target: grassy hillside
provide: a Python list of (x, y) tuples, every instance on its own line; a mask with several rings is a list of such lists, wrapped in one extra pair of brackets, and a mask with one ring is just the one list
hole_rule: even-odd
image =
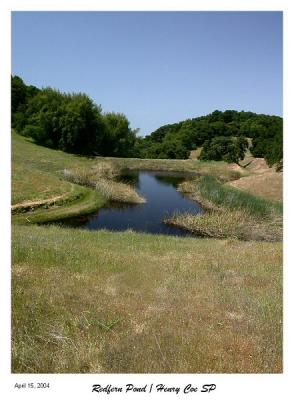
[[(189, 160), (148, 160), (104, 157), (97, 158), (82, 157), (36, 145), (29, 139), (13, 133), (12, 138), (12, 202), (14, 213), (13, 218), (14, 222), (26, 223), (31, 222), (44, 222), (92, 212), (104, 205), (107, 198), (107, 193), (110, 192), (115, 200), (138, 202), (142, 201), (130, 187), (118, 185), (114, 186), (114, 181), (104, 174), (109, 174), (109, 169), (114, 175), (119, 173), (122, 169), (139, 169), (177, 171), (209, 174), (217, 177), (224, 182), (236, 179), (245, 174), (235, 170), (223, 162), (214, 162), (208, 163)], [(103, 190), (94, 190), (88, 183), (89, 179), (99, 168), (99, 183)], [(76, 178), (68, 182), (65, 175), (67, 171), (72, 171)], [(107, 185), (101, 183), (101, 178), (108, 178)]]
[[(102, 162), (110, 162), (117, 168), (121, 169), (125, 168), (132, 169), (160, 170), (184, 172), (192, 172), (204, 174), (209, 174), (217, 177), (224, 181), (230, 181), (239, 178), (244, 175), (247, 175), (247, 171), (237, 170), (233, 166), (221, 161), (217, 162), (203, 162), (191, 160), (144, 159), (109, 157), (83, 157), (48, 148), (34, 144), (31, 139), (12, 133), (12, 164), (15, 169), (16, 174), (13, 181), (13, 188), (16, 195), (18, 190), (17, 186), (17, 173), (23, 168), (36, 172), (49, 174), (63, 180), (63, 173), (64, 169), (88, 168), (89, 169)], [(28, 186), (32, 187), (30, 180), (27, 178)], [(27, 196), (31, 197), (30, 193), (28, 189)], [(52, 186), (52, 190), (56, 190)], [(19, 183), (22, 180), (18, 179)]]
[[(110, 176), (113, 168), (111, 163), (104, 163), (102, 159), (98, 160), (93, 158), (81, 157), (36, 145), (29, 140), (13, 132), (12, 139), (12, 199), (13, 221), (20, 223), (45, 222), (62, 219), (95, 211), (105, 204), (109, 196), (117, 200), (135, 202), (143, 201), (132, 188), (112, 181)], [(95, 190), (87, 179), (98, 174), (103, 180), (103, 190)]]
[[(13, 217), (14, 222), (36, 222), (62, 218), (90, 212), (95, 210), (103, 205), (105, 201), (99, 193), (75, 184), (68, 182), (63, 179), (63, 170), (66, 168), (71, 168), (82, 165), (90, 165), (91, 161), (86, 158), (82, 158), (59, 151), (53, 150), (33, 144), (29, 140), (14, 133), (12, 136), (12, 202), (13, 208), (17, 213)], [(27, 211), (24, 213), (19, 213), (22, 211)]]
[[(198, 172), (215, 176), (218, 185), (246, 174), (223, 162), (206, 163), (190, 160), (149, 160), (105, 158), (95, 159), (75, 156), (35, 145), (26, 139), (13, 134), (13, 171), (12, 182), (14, 205), (21, 204), (13, 216), (12, 260), (12, 313), (13, 323), (12, 372), (75, 372), (187, 372), (194, 373), (217, 372), (282, 372), (282, 243), (174, 237), (128, 232), (89, 231), (51, 226), (38, 226), (32, 222), (48, 221), (88, 212), (103, 205), (106, 200), (92, 185), (93, 181), (104, 170), (104, 182), (113, 181), (105, 177), (124, 168)], [(71, 171), (71, 182), (65, 180), (64, 169)], [(210, 198), (214, 189), (205, 193)], [(260, 206), (269, 202), (257, 201)]]

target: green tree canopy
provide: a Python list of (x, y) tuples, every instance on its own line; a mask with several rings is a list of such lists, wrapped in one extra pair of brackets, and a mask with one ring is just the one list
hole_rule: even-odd
[(19, 77), (12, 77), (12, 112), (15, 130), (24, 135), (32, 137), (36, 143), (76, 154), (130, 157), (134, 154), (134, 145), (136, 141), (136, 130), (132, 130), (128, 120), (125, 115), (118, 113), (109, 113), (103, 114), (101, 107), (97, 105), (86, 94), (80, 93), (66, 94), (51, 88), (38, 89), (31, 86), (26, 86)]
[(14, 76), (11, 83), (12, 99), (12, 125), (16, 130), (24, 135), (30, 136), (37, 142), (43, 145), (75, 153), (93, 155), (151, 158), (188, 158), (191, 150), (204, 147), (200, 158), (204, 159), (233, 161), (238, 162), (243, 156), (247, 142), (246, 138), (252, 138), (251, 153), (257, 157), (264, 157), (270, 165), (280, 162), (283, 156), (283, 121), (280, 117), (249, 112), (230, 110), (223, 111), (216, 110), (208, 115), (189, 119), (172, 124), (164, 125), (144, 138), (136, 138), (137, 131), (130, 128), (129, 122), (125, 115), (113, 112), (103, 114), (101, 107), (97, 105), (85, 94), (80, 93), (66, 94), (50, 88), (41, 89), (26, 85), (20, 77)]
[(243, 159), (246, 151), (248, 147), (248, 140), (244, 137), (239, 137), (235, 138), (231, 137), (218, 136), (220, 137), (215, 137), (211, 140), (205, 142), (202, 150), (200, 155), (200, 159), (205, 160), (214, 160), (218, 161), (223, 160), (223, 161), (239, 163), (239, 161)]
[(124, 114), (111, 112), (104, 114), (104, 120), (106, 128), (106, 132), (104, 140), (104, 153), (114, 156), (128, 157), (134, 155), (134, 146), (136, 138), (136, 130), (132, 130), (128, 120)]
[[(227, 110), (223, 112), (216, 110), (210, 114), (200, 117), (185, 120), (175, 124), (163, 126), (150, 134), (136, 144), (136, 150), (139, 157), (146, 158), (155, 158), (162, 157), (166, 158), (175, 157), (181, 157), (184, 149), (188, 157), (190, 151), (200, 147), (205, 147), (202, 156), (210, 159), (241, 160), (243, 152), (242, 148), (247, 144), (244, 138), (251, 138), (252, 142), (251, 153), (257, 157), (264, 157), (268, 163), (274, 164), (281, 160), (283, 152), (283, 133), (282, 118), (275, 116), (266, 115), (243, 111)], [(167, 151), (170, 147), (169, 143), (173, 140), (181, 145), (174, 146), (178, 153)], [(208, 149), (211, 143), (217, 147), (213, 149)], [(213, 142), (211, 141), (215, 138), (222, 138)], [(233, 138), (240, 138), (238, 141)]]

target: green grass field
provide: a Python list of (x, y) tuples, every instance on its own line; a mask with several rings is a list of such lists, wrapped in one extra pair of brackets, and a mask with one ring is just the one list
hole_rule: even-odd
[[(176, 372), (202, 373), (209, 372), (232, 372), (261, 373), (282, 372), (282, 242), (225, 239), (181, 238), (130, 232), (89, 231), (51, 226), (36, 226), (35, 222), (52, 221), (92, 211), (106, 204), (103, 195), (93, 188), (65, 180), (64, 170), (77, 171), (97, 171), (103, 162), (117, 170), (125, 168), (196, 172), (213, 176), (221, 182), (226, 182), (242, 175), (224, 163), (203, 163), (191, 160), (147, 160), (102, 158), (94, 159), (76, 156), (38, 146), (13, 133), (13, 174), (12, 179), (13, 203), (41, 202), (38, 207), (30, 206), (13, 214), (12, 223), (12, 327), (13, 331), (12, 354), (12, 371), (16, 373), (139, 372), (145, 373)], [(60, 196), (54, 203), (41, 203)], [(211, 191), (207, 190), (207, 197), (214, 201)], [(259, 206), (269, 203), (257, 201)]]

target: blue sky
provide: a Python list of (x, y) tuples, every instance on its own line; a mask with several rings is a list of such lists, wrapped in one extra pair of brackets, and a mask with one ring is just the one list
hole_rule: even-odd
[(21, 76), (26, 83), (41, 87), (50, 86), (66, 92), (85, 92), (106, 111), (113, 111), (125, 113), (134, 128), (140, 128), (140, 135), (148, 134), (162, 125), (206, 114), (216, 109), (223, 110), (230, 109), (243, 110), (269, 114), (282, 115), (282, 12), (50, 12), (12, 12), (12, 73)]

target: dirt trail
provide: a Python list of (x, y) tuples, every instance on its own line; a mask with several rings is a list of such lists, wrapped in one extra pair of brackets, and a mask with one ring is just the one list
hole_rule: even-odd
[(73, 190), (73, 185), (71, 191), (66, 193), (62, 195), (55, 196), (47, 199), (42, 200), (26, 201), (20, 203), (14, 204), (11, 207), (12, 211), (13, 211), (30, 208), (33, 207), (39, 207), (45, 205), (49, 205), (54, 203), (60, 200), (63, 200), (69, 197)]

